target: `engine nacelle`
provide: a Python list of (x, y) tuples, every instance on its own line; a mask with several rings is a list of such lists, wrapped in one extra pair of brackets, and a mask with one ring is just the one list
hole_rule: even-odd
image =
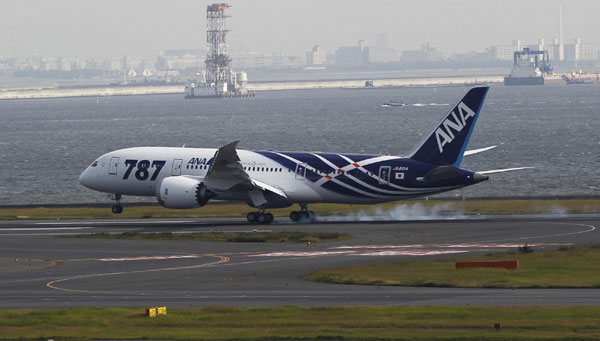
[(161, 205), (168, 208), (179, 209), (184, 209), (202, 207), (212, 198), (216, 196), (214, 193), (207, 189), (205, 185), (199, 180), (182, 176), (171, 176), (163, 179), (159, 187), (158, 186), (157, 199)]

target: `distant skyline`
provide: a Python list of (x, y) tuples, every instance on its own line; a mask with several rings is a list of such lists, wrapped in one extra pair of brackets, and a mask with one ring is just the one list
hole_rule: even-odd
[[(585, 42), (600, 43), (600, 31), (594, 27), (600, 9), (600, 0), (428, 0), (416, 1), (390, 0), (352, 1), (336, 0), (322, 1), (230, 0), (228, 42), (231, 49), (266, 51), (302, 56), (315, 45), (320, 45), (323, 51), (333, 52), (340, 46), (352, 46), (362, 39), (368, 45), (374, 44), (378, 33), (386, 33), (389, 46), (399, 51), (419, 49), (421, 43), (427, 43), (446, 54), (482, 50), (493, 45), (510, 45), (512, 40), (519, 39), (525, 44), (536, 43), (539, 38), (545, 38), (548, 43), (559, 36), (559, 5), (563, 6), (564, 42), (570, 43), (579, 36)], [(24, 58), (36, 55), (45, 57), (68, 56), (90, 57), (99, 59), (118, 58), (125, 55), (154, 59), (158, 50), (171, 49), (205, 49), (206, 6), (216, 1), (112, 0), (0, 0), (0, 56)]]

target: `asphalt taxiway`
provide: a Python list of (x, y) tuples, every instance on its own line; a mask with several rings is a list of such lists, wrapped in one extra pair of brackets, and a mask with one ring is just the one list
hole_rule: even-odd
[[(303, 280), (302, 276), (316, 269), (389, 261), (414, 257), (462, 257), (473, 253), (507, 251), (515, 251), (518, 246), (528, 244), (539, 250), (567, 245), (600, 244), (600, 215), (584, 215), (567, 217), (533, 217), (393, 222), (385, 221), (361, 222), (331, 222), (306, 225), (279, 223), (268, 225), (251, 225), (239, 219), (189, 219), (57, 221), (0, 221), (0, 308), (72, 307), (77, 306), (148, 306), (152, 305), (183, 306), (229, 305), (248, 306), (301, 305), (305, 306), (340, 305), (600, 305), (600, 289), (473, 289), (386, 287), (318, 283)], [(244, 243), (165, 241), (81, 238), (72, 236), (95, 233), (156, 232), (185, 233), (215, 231), (250, 231), (254, 230), (343, 232), (355, 236), (351, 240), (310, 245), (286, 243)]]

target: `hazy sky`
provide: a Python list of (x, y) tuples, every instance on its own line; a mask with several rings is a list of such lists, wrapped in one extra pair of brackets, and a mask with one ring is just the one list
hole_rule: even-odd
[[(228, 43), (231, 48), (250, 50), (282, 52), (293, 55), (302, 55), (316, 44), (320, 44), (323, 50), (333, 52), (339, 46), (355, 45), (360, 38), (368, 45), (374, 42), (377, 33), (387, 33), (389, 46), (399, 50), (418, 49), (421, 43), (428, 42), (445, 53), (481, 50), (493, 45), (509, 45), (513, 39), (520, 39), (525, 43), (535, 43), (540, 36), (548, 40), (558, 36), (558, 6), (563, 4), (564, 42), (570, 42), (577, 36), (588, 42), (600, 43), (600, 31), (597, 23), (600, 6), (599, 0), (374, 0), (231, 0)], [(117, 58), (125, 55), (155, 58), (157, 50), (200, 48), (205, 47), (206, 5), (214, 1), (193, 0), (0, 0), (0, 56), (28, 57), (33, 55), (48, 56), (73, 56), (103, 58)]]

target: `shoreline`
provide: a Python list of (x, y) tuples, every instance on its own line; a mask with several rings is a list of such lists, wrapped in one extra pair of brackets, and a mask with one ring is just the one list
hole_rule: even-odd
[[(468, 84), (491, 83), (499, 83), (503, 81), (503, 76), (485, 76), (481, 77), (471, 76), (461, 76), (458, 77), (397, 78), (381, 79), (330, 80), (314, 81), (295, 81), (257, 82), (248, 84), (248, 91), (306, 90), (311, 89), (378, 89), (412, 87), (443, 86), (468, 86)], [(59, 98), (125, 96), (170, 94), (185, 94), (185, 85), (141, 85), (139, 86), (107, 86), (39, 88), (20, 88), (0, 90), (0, 100), (44, 99)], [(365, 88), (365, 81), (373, 81), (373, 87)]]

